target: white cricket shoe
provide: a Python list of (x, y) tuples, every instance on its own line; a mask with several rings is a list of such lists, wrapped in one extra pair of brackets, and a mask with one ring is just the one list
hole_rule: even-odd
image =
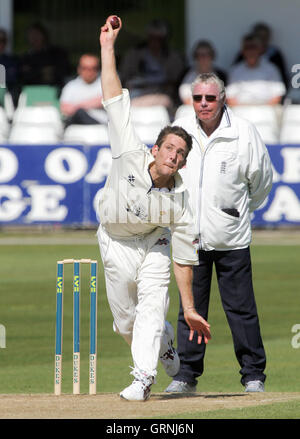
[(134, 371), (132, 373), (135, 377), (131, 385), (127, 387), (120, 393), (120, 397), (127, 400), (132, 401), (145, 401), (150, 398), (151, 386), (154, 382), (154, 376), (148, 376), (142, 372)]
[(245, 392), (264, 392), (264, 384), (262, 381), (258, 380), (254, 380), (252, 381), (248, 381), (245, 385)]
[(180, 367), (180, 360), (177, 351), (174, 349), (173, 344), (175, 336), (174, 335), (174, 330), (171, 324), (167, 320), (165, 323), (165, 332), (163, 336), (161, 346), (159, 358), (167, 374), (171, 377), (175, 376), (178, 372)]

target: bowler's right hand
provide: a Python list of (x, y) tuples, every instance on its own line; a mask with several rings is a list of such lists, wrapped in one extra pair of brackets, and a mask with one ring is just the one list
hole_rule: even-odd
[(108, 17), (105, 24), (101, 27), (100, 32), (100, 37), (99, 39), (101, 47), (113, 46), (120, 30), (121, 30), (122, 26), (122, 22), (120, 18), (121, 17), (118, 17), (120, 24), (120, 25), (117, 29), (113, 29)]
[(204, 337), (204, 341), (206, 344), (210, 338), (211, 340), (210, 326), (206, 320), (198, 314), (195, 308), (191, 308), (184, 311), (184, 317), (190, 329), (190, 333), (189, 338), (190, 342), (193, 338), (195, 330), (198, 334), (198, 338), (197, 341), (199, 345), (202, 341), (202, 337)]

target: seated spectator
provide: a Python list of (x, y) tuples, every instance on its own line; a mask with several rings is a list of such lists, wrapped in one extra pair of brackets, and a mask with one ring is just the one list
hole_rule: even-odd
[(102, 109), (102, 104), (100, 72), (99, 57), (92, 54), (85, 54), (80, 57), (77, 69), (78, 76), (67, 83), (63, 89), (60, 98), (60, 110), (65, 119), (66, 126), (73, 124), (89, 124), (107, 123), (106, 111)]
[(8, 41), (8, 36), (6, 30), (0, 28), (0, 64), (5, 67), (5, 79), (6, 87), (7, 91), (11, 94), (15, 107), (17, 104), (20, 91), (19, 82), (19, 62), (17, 57), (8, 53), (7, 53), (6, 49)]
[[(285, 63), (284, 57), (280, 49), (271, 44), (272, 35), (272, 31), (269, 25), (265, 23), (256, 23), (252, 28), (251, 33), (257, 36), (261, 40), (262, 46), (262, 54), (266, 59), (274, 64), (279, 70), (283, 81), (286, 87), (288, 87), (288, 80), (287, 71)], [(242, 61), (244, 56), (240, 52), (237, 56), (235, 63)]]
[(182, 57), (174, 50), (170, 49), (168, 44), (169, 32), (167, 24), (162, 20), (153, 20), (149, 25), (147, 31), (147, 41), (139, 47), (131, 49), (127, 52), (121, 61), (120, 70), (123, 86), (129, 89), (133, 106), (163, 105), (169, 110), (173, 109), (177, 95), (177, 90), (184, 71), (185, 65)]
[(284, 57), (279, 48), (278, 48), (271, 44), (272, 32), (271, 28), (267, 24), (263, 23), (256, 23), (253, 28), (253, 33), (261, 39), (263, 48), (263, 56), (269, 61), (276, 65), (280, 72), (282, 77), (283, 82), (284, 82), (287, 88), (288, 85), (288, 79), (286, 67)]
[(264, 104), (275, 105), (281, 102), (282, 98), (286, 92), (286, 88), (283, 82), (279, 71), (276, 66), (265, 59), (262, 55), (262, 45), (261, 40), (256, 36), (252, 34), (243, 37), (242, 52), (244, 60), (233, 66), (229, 72), (228, 83), (226, 90), (227, 100), (227, 104), (231, 106), (245, 104), (255, 104), (253, 105)]
[(66, 77), (70, 74), (70, 66), (67, 53), (64, 49), (51, 44), (48, 33), (44, 26), (38, 23), (34, 23), (28, 28), (27, 36), (29, 47), (28, 52), (21, 57), (21, 79), (22, 85), (52, 85), (60, 88), (64, 85)]
[(179, 96), (182, 103), (186, 105), (192, 105), (193, 101), (192, 98), (191, 85), (199, 74), (204, 73), (216, 73), (220, 79), (222, 79), (225, 85), (227, 81), (227, 77), (226, 73), (222, 70), (214, 66), (214, 62), (216, 55), (215, 50), (211, 43), (205, 40), (201, 40), (196, 43), (193, 50), (193, 55), (194, 65), (185, 75), (179, 88)]

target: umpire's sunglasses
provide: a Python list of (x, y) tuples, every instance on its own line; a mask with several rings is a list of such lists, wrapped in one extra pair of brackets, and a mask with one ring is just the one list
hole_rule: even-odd
[(217, 96), (215, 95), (193, 95), (193, 100), (196, 102), (201, 102), (203, 97), (204, 97), (207, 102), (215, 102), (217, 100)]

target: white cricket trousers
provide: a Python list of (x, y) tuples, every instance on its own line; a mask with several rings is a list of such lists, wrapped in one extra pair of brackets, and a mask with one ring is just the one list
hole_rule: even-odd
[(169, 303), (168, 287), (170, 279), (170, 232), (163, 228), (158, 228), (153, 232), (144, 236), (118, 240), (109, 237), (104, 228), (100, 225), (97, 233), (101, 256), (103, 262), (105, 275), (107, 297), (114, 320), (113, 329), (122, 336), (130, 346), (135, 370), (144, 372), (148, 375), (156, 376), (156, 371)]

